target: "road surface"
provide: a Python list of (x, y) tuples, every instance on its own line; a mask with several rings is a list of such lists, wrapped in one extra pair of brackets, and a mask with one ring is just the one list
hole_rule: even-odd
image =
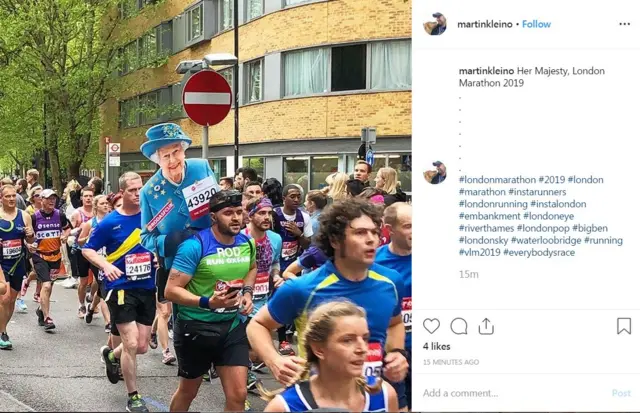
[[(13, 351), (0, 351), (0, 411), (124, 411), (127, 400), (126, 390), (122, 381), (114, 386), (106, 379), (104, 365), (100, 359), (99, 348), (106, 343), (107, 336), (104, 331), (104, 321), (100, 315), (89, 325), (77, 317), (77, 290), (66, 290), (58, 285), (54, 286), (52, 309), (52, 316), (56, 325), (55, 333), (48, 333), (38, 326), (35, 311), (38, 305), (31, 300), (35, 284), (29, 290), (26, 301), (28, 308), (28, 314), (15, 313), (8, 329), (13, 345)], [(178, 385), (177, 364), (167, 366), (161, 363), (161, 348), (138, 357), (138, 388), (151, 411), (167, 411), (171, 397)], [(191, 411), (222, 411), (224, 407), (224, 398), (219, 378), (210, 383), (204, 382), (191, 407)], [(265, 404), (255, 393), (249, 392), (249, 398), (253, 411), (263, 411)], [(266, 370), (264, 374), (257, 374), (267, 388), (274, 389), (279, 387)]]

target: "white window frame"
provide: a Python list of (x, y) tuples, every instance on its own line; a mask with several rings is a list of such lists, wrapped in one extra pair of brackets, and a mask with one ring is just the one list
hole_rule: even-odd
[[(244, 104), (255, 103), (264, 101), (264, 58), (260, 58), (247, 62), (245, 62), (243, 66), (244, 82), (244, 95), (243, 100)], [(250, 67), (258, 62), (260, 65), (260, 96), (258, 100), (250, 101), (252, 89), (250, 74), (251, 72)]]
[[(186, 21), (185, 28), (185, 39), (187, 43), (191, 42), (195, 40), (204, 35), (204, 3), (200, 1), (200, 3), (188, 10), (185, 14)], [(200, 33), (198, 35), (194, 35), (193, 28), (193, 16), (196, 11), (199, 11), (200, 25), (199, 29)]]
[(228, 2), (229, 6), (228, 10), (230, 14), (230, 22), (228, 27), (224, 27), (224, 0), (218, 0), (218, 33), (225, 32), (225, 31), (233, 29), (234, 21), (234, 13), (233, 9), (234, 1), (230, 0)]
[[(244, 19), (245, 23), (246, 23), (264, 16), (265, 12), (265, 0), (244, 0), (244, 6), (245, 14)], [(254, 2), (259, 2), (261, 5), (262, 9), (260, 15), (251, 18), (249, 14), (251, 9), (251, 4)]]

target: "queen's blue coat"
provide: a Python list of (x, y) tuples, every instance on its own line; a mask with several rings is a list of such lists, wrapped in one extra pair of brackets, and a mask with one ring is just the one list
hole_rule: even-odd
[[(141, 242), (145, 248), (156, 253), (161, 257), (165, 257), (164, 242), (167, 234), (176, 231), (181, 231), (190, 226), (203, 229), (211, 226), (211, 221), (208, 213), (193, 222), (190, 217), (188, 207), (183, 194), (183, 189), (210, 176), (214, 179), (216, 193), (220, 190), (214, 174), (207, 161), (202, 159), (186, 159), (185, 176), (181, 184), (176, 186), (163, 176), (160, 169), (153, 176), (143, 187), (140, 194), (140, 201), (142, 216), (142, 225)], [(173, 208), (168, 214), (153, 230), (149, 231), (146, 225), (167, 205), (170, 200), (174, 203)], [(172, 259), (167, 264), (168, 269), (171, 265)]]

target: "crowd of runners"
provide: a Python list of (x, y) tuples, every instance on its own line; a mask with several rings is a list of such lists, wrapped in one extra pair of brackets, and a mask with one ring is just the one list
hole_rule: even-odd
[[(252, 168), (239, 168), (234, 177), (217, 180), (206, 159), (186, 159), (185, 151), (192, 142), (176, 124), (161, 124), (150, 128), (140, 151), (160, 168), (146, 183), (134, 171), (122, 174), (115, 192), (103, 195), (103, 182), (94, 177), (84, 188), (73, 180), (62, 195), (40, 186), (38, 170), (29, 170), (24, 180), (2, 179), (0, 218), (0, 350), (13, 349), (8, 327), (14, 311), (34, 314), (34, 324), (51, 333), (56, 327), (51, 299), (54, 285), (78, 289), (78, 317), (91, 324), (100, 311), (107, 337), (100, 350), (107, 380), (115, 385), (123, 380), (127, 412), (148, 411), (137, 383), (137, 357), (160, 346), (163, 364), (177, 364), (178, 381), (169, 411), (188, 411), (203, 382), (219, 379), (225, 396), (225, 411), (252, 410), (246, 395), (253, 390), (269, 402), (265, 411), (307, 411), (325, 408), (341, 411), (406, 411), (411, 409), (411, 270), (412, 208), (399, 187), (395, 168), (381, 168), (370, 186), (371, 166), (362, 160), (356, 163), (352, 176), (337, 172), (327, 176), (325, 188), (306, 192), (297, 184), (282, 185), (276, 178), (261, 179)], [(266, 389), (255, 373), (269, 370), (283, 389)], [(31, 293), (37, 307), (31, 312), (25, 302)]]

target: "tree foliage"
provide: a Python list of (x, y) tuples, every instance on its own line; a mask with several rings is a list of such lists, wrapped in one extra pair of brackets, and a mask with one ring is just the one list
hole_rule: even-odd
[(10, 157), (12, 161), (30, 164), (30, 158), (43, 149), (48, 149), (54, 187), (61, 190), (61, 175), (78, 177), (81, 166), (100, 167), (102, 159), (97, 150), (101, 127), (99, 108), (112, 94), (114, 76), (121, 67), (123, 60), (119, 49), (129, 40), (119, 12), (119, 0), (0, 0), (0, 103), (0, 140), (3, 150), (0, 156)]

